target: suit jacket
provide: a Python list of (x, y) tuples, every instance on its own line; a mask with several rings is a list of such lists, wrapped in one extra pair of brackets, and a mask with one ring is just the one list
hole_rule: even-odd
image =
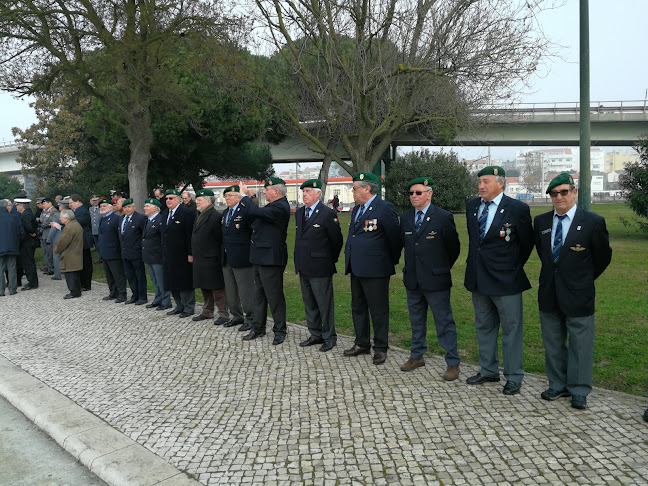
[(466, 203), (466, 212), (469, 246), (464, 285), (469, 292), (478, 291), (483, 294), (493, 296), (512, 295), (528, 290), (531, 286), (523, 268), (534, 246), (534, 238), (529, 206), (524, 203), (503, 195), (492, 223), (483, 241), (479, 242), (479, 232), (478, 213), (482, 198), (475, 198)]
[(83, 230), (83, 250), (90, 249), (94, 244), (94, 240), (92, 230), (92, 222), (90, 214), (88, 208), (83, 205), (81, 205), (74, 211), (75, 217), (77, 221), (81, 226)]
[(250, 223), (252, 228), (250, 258), (250, 263), (258, 265), (269, 265), (286, 266), (288, 257), (286, 244), (287, 230), (290, 218), (290, 205), (285, 197), (279, 199), (262, 207), (256, 206), (249, 197), (245, 196), (241, 200), (241, 204), (245, 204), (246, 208), (244, 215), (245, 219)]
[(113, 212), (108, 216), (104, 216), (100, 222), (99, 230), (98, 245), (99, 256), (101, 260), (110, 260), (121, 259), (121, 248), (119, 236), (120, 227), (119, 222), (120, 218), (119, 215)]
[(122, 259), (131, 260), (138, 260), (142, 259), (142, 239), (148, 220), (146, 216), (135, 211), (131, 216), (130, 220), (122, 233), (122, 226), (126, 216), (124, 215), (119, 218), (119, 234)]
[(211, 206), (197, 217), (194, 223), (192, 238), (193, 266), (193, 287), (204, 289), (224, 289), (224, 281), (220, 257), (222, 237), (221, 213)]
[(564, 241), (558, 261), (554, 265), (552, 251), (552, 238), (553, 210), (538, 216), (534, 220), (536, 248), (542, 264), (539, 280), (538, 301), (540, 310), (546, 312), (560, 310), (564, 315), (574, 317), (588, 316), (594, 314), (595, 302), (595, 288), (594, 281), (607, 267), (611, 260), (612, 250), (609, 244), (609, 237), (604, 218), (596, 214), (584, 210), (578, 207)]
[(452, 213), (431, 205), (424, 215), (419, 231), (415, 230), (415, 207), (400, 215), (400, 228), (404, 250), (405, 265), (403, 271), (403, 280), (406, 288), (412, 290), (438, 291), (450, 289), (452, 285), (451, 269), (460, 254), (460, 242)]
[(295, 272), (310, 277), (323, 277), (332, 276), (336, 271), (336, 266), (343, 243), (343, 239), (337, 215), (333, 210), (327, 207), (320, 201), (317, 205), (314, 212), (309, 217), (308, 221), (304, 222), (305, 206), (298, 208), (295, 214), (296, 226), (294, 257)]
[(20, 216), (21, 223), (25, 233), (20, 245), (29, 248), (36, 248), (40, 246), (38, 239), (38, 223), (30, 207), (26, 207)]
[(142, 237), (142, 258), (145, 264), (162, 264), (161, 222), (162, 224), (161, 213), (157, 213), (159, 214), (150, 222), (147, 217), (145, 228)]
[(171, 220), (167, 223), (170, 210), (166, 209), (160, 214), (161, 220), (162, 248), (163, 264), (164, 268), (165, 290), (176, 291), (193, 289), (193, 266), (188, 260), (188, 255), (193, 255), (191, 243), (192, 233), (196, 212), (186, 208), (179, 203)]
[(223, 266), (228, 265), (233, 268), (241, 268), (251, 266), (250, 259), (250, 255), (252, 228), (244, 216), (247, 206), (240, 202), (231, 218), (229, 225), (227, 223), (227, 216), (231, 212), (231, 208), (227, 208), (223, 214), (222, 219), (222, 235), (223, 243), (221, 249), (221, 260)]
[(395, 266), (399, 260), (402, 247), (398, 217), (393, 204), (376, 197), (363, 214), (359, 225), (355, 226), (355, 219), (360, 205), (355, 206), (352, 213), (348, 236), (345, 247), (345, 273), (364, 278), (389, 277), (395, 273)]

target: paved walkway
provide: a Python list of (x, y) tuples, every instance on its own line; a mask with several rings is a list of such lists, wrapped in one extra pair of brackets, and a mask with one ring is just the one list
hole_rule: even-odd
[(97, 284), (81, 298), (64, 302), (65, 284), (46, 280), (40, 290), (0, 298), (0, 354), (32, 375), (203, 484), (332, 485), (433, 484), (648, 484), (648, 426), (640, 417), (648, 404), (645, 399), (595, 388), (587, 411), (574, 411), (566, 399), (551, 403), (538, 399), (545, 386), (545, 378), (526, 375), (521, 395), (506, 397), (495, 383), (472, 388), (463, 382), (476, 368), (463, 365), (460, 382), (445, 383), (440, 376), (445, 368), (442, 358), (428, 358), (426, 367), (407, 374), (398, 369), (409, 353), (391, 348), (385, 366), (373, 366), (370, 357), (344, 358), (340, 352), (352, 343), (351, 338), (340, 337), (337, 348), (328, 353), (318, 353), (317, 347), (301, 348), (296, 344), (307, 336), (306, 328), (290, 325), (287, 341), (281, 346), (271, 346), (272, 335), (245, 344), (236, 328), (214, 327), (209, 320), (197, 323), (144, 308), (100, 301), (107, 292), (105, 285)]

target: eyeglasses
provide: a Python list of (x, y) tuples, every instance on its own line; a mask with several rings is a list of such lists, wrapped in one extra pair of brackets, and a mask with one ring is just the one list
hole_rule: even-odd
[(168, 196), (164, 199), (169, 200), (173, 200), (177, 198), (177, 196)]
[(570, 190), (571, 189), (562, 189), (564, 190), (556, 191), (549, 191), (550, 197), (554, 198), (558, 196), (559, 193), (562, 197), (565, 197), (569, 194)]
[(409, 191), (409, 195), (411, 196), (415, 194), (419, 196), (420, 196), (425, 193), (430, 191)]
[(361, 189), (364, 186), (353, 186), (352, 189), (352, 191), (356, 191)]

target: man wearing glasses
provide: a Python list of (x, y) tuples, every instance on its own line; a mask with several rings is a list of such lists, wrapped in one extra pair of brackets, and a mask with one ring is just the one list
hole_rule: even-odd
[(591, 390), (593, 359), (595, 286), (594, 281), (609, 265), (612, 253), (604, 217), (583, 210), (576, 205), (577, 192), (572, 176), (562, 172), (551, 181), (546, 192), (550, 194), (554, 210), (537, 216), (534, 221), (536, 248), (542, 264), (538, 294), (539, 313), (545, 352), (546, 372), (550, 387), (541, 394), (541, 399), (552, 400), (571, 396), (571, 407), (578, 409), (587, 409), (587, 396)]
[(409, 184), (410, 200), (413, 208), (400, 215), (400, 229), (404, 250), (405, 266), (403, 270), (403, 281), (406, 288), (407, 302), (412, 334), (410, 358), (401, 366), (401, 371), (410, 371), (425, 365), (424, 354), (427, 350), (426, 339), (428, 305), (433, 314), (438, 342), (446, 352), (445, 358), (447, 367), (443, 377), (447, 382), (458, 379), (460, 359), (457, 348), (457, 333), (450, 302), (451, 269), (460, 254), (460, 242), (452, 214), (431, 204), (433, 180), (427, 176), (412, 180)]

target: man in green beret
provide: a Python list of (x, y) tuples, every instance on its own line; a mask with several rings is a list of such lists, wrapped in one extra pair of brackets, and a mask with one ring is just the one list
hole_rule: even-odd
[(424, 354), (427, 350), (426, 338), (428, 306), (432, 312), (439, 344), (447, 352), (445, 357), (447, 368), (443, 376), (446, 381), (456, 380), (459, 375), (460, 358), (458, 352), (456, 324), (454, 320), (450, 300), (450, 295), (452, 284), (451, 269), (460, 254), (460, 243), (452, 214), (431, 204), (433, 180), (429, 177), (420, 177), (409, 182), (409, 197), (413, 208), (400, 215), (400, 229), (404, 250), (405, 265), (403, 271), (403, 281), (406, 289), (407, 303), (412, 333), (410, 358), (401, 366), (401, 371), (410, 371), (425, 365)]
[(550, 387), (541, 394), (541, 399), (552, 400), (571, 396), (571, 407), (584, 410), (587, 406), (587, 396), (591, 391), (594, 339), (595, 281), (610, 264), (612, 253), (605, 221), (601, 216), (584, 210), (576, 205), (578, 193), (571, 174), (561, 173), (550, 182), (546, 192), (551, 196), (554, 210), (540, 215), (534, 219), (536, 248), (542, 264), (538, 294), (539, 314), (545, 352), (545, 365)]
[(533, 230), (529, 206), (504, 194), (506, 181), (504, 168), (497, 166), (488, 166), (478, 173), (479, 181), (478, 185), (480, 197), (468, 201), (466, 205), (466, 216), (469, 244), (464, 285), (472, 294), (479, 354), (480, 372), (466, 380), (469, 385), (480, 385), (487, 382), (499, 382), (498, 338), (500, 325), (502, 329), (502, 353), (504, 361), (504, 375), (507, 381), (503, 389), (504, 395), (514, 395), (520, 392), (523, 376), (523, 315), (522, 292), (532, 287), (524, 271), (524, 266), (534, 246)]
[(121, 255), (124, 267), (124, 272), (132, 293), (130, 299), (126, 300), (125, 304), (129, 304), (142, 305), (147, 303), (147, 284), (146, 273), (144, 263), (142, 256), (142, 240), (147, 221), (147, 217), (136, 211), (136, 206), (131, 197), (122, 203), (123, 216), (119, 219), (120, 230), (119, 235), (121, 247)]
[(144, 209), (144, 213), (147, 218), (146, 225), (142, 237), (142, 259), (146, 266), (150, 279), (154, 286), (155, 292), (154, 298), (152, 303), (146, 305), (146, 308), (156, 308), (157, 311), (163, 311), (171, 308), (171, 302), (170, 291), (164, 288), (164, 270), (162, 262), (162, 250), (161, 233), (162, 221), (160, 217), (161, 206), (157, 198), (145, 199)]
[(356, 205), (352, 212), (345, 249), (345, 273), (350, 274), (352, 319), (356, 336), (354, 345), (342, 353), (346, 356), (353, 357), (370, 353), (371, 345), (370, 317), (373, 324), (374, 335), (373, 346), (374, 350), (373, 363), (379, 365), (385, 362), (388, 348), (389, 326), (389, 282), (401, 255), (401, 241), (398, 217), (394, 205), (378, 197), (378, 176), (369, 172), (361, 172), (353, 177), (353, 195)]
[(118, 303), (125, 302), (127, 296), (126, 292), (126, 281), (123, 264), (121, 256), (121, 245), (119, 237), (120, 226), (119, 221), (119, 215), (113, 211), (114, 206), (110, 200), (106, 199), (102, 199), (99, 203), (100, 210), (102, 217), (99, 228), (99, 242), (98, 246), (99, 256), (103, 263), (104, 274), (109, 288), (109, 295), (103, 298), (104, 301), (114, 300)]

